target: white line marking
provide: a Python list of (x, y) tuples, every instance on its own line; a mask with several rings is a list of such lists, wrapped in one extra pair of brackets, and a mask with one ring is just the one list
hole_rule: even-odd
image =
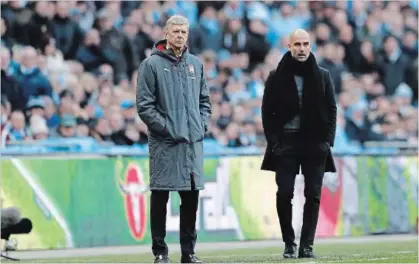
[(63, 229), (65, 233), (66, 237), (66, 243), (67, 243), (66, 247), (70, 247), (70, 248), (74, 247), (72, 236), (71, 232), (65, 220), (61, 215), (49, 198), (47, 197), (46, 193), (42, 190), (40, 186), (34, 179), (30, 172), (24, 166), (19, 160), (15, 159), (11, 159), (11, 161), (21, 174), (21, 175), (28, 183), (52, 214)]
[(366, 260), (371, 261), (381, 260), (390, 259), (387, 257), (382, 257), (380, 258), (369, 258)]
[[(245, 257), (243, 256), (248, 257), (269, 256), (278, 256), (282, 257), (283, 253), (269, 253), (265, 254), (257, 253), (255, 254), (242, 254), (238, 255), (238, 254), (214, 256), (215, 255), (202, 255), (202, 258), (216, 258)], [(365, 254), (353, 254), (338, 256), (322, 256), (316, 258), (318, 259), (331, 259), (345, 257), (362, 257), (369, 256), (372, 254), (363, 253)], [(392, 254), (406, 254), (413, 253), (413, 251), (398, 251), (394, 252), (389, 252)], [(378, 258), (375, 260), (384, 259), (389, 259), (387, 258)], [(370, 259), (373, 260), (375, 259)]]

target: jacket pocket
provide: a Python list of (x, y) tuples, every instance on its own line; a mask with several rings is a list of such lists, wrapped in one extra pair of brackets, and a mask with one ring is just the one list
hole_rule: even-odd
[(163, 125), (161, 126), (165, 127), (161, 130), (153, 130), (151, 131), (153, 135), (156, 139), (161, 140), (169, 139), (171, 135), (170, 134), (170, 124), (168, 116), (167, 118), (167, 113), (161, 113), (161, 114), (164, 119), (165, 120)]
[(199, 110), (193, 110), (195, 111), (191, 111), (188, 116), (190, 121), (189, 126), (189, 127), (191, 134), (191, 141), (194, 142), (202, 141), (204, 137), (205, 133), (205, 129), (200, 115)]

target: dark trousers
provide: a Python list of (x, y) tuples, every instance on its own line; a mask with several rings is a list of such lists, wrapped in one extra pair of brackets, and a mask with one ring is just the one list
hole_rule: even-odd
[(328, 147), (325, 142), (301, 145), (301, 138), (298, 132), (287, 132), (283, 134), (283, 139), (279, 147), (280, 151), (277, 150), (277, 158), (276, 181), (278, 188), (276, 198), (277, 211), (280, 223), (283, 240), (285, 244), (295, 245), (295, 234), (292, 225), (292, 206), (291, 201), (294, 195), (294, 191), (295, 179), (301, 165), (301, 167), (305, 182), (304, 190), (305, 202), (303, 216), (303, 224), (300, 239), (300, 246), (312, 246), (313, 244), (318, 220), (322, 185), (325, 167), (325, 164)]
[[(196, 216), (198, 207), (199, 195), (199, 191), (194, 189), (194, 185), (191, 191), (178, 191), (181, 199), (180, 212), (180, 237), (181, 253), (187, 255), (196, 253), (194, 251), (197, 238), (196, 227)], [(151, 196), (151, 203), (150, 207), (151, 223), (152, 249), (154, 255), (168, 255), (168, 248), (166, 242), (165, 243), (166, 229), (167, 204), (169, 197), (169, 191), (152, 191)]]

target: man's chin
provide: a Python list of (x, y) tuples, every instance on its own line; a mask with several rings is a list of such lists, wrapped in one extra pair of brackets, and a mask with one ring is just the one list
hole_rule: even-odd
[(183, 43), (175, 43), (174, 46), (176, 49), (181, 49), (185, 47), (185, 44)]
[(305, 62), (308, 58), (309, 57), (297, 57), (299, 56), (296, 57), (297, 61), (301, 62)]

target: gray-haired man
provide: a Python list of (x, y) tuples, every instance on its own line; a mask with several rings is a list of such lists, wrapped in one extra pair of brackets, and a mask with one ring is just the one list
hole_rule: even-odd
[(211, 112), (209, 93), (204, 75), (203, 66), (197, 57), (189, 53), (185, 45), (188, 37), (189, 25), (188, 20), (181, 16), (173, 16), (167, 22), (165, 28), (165, 39), (157, 42), (154, 46), (151, 56), (142, 62), (139, 69), (137, 93), (137, 109), (140, 117), (148, 127), (149, 135), (150, 175), (151, 203), (150, 201), (152, 248), (156, 263), (169, 263), (168, 250), (165, 242), (167, 205), (170, 191), (178, 191), (181, 199), (180, 214), (180, 241), (182, 254), (181, 263), (200, 263), (194, 252), (197, 236), (195, 227), (199, 196), (199, 190), (204, 189), (203, 154), (203, 140), (206, 133)]

